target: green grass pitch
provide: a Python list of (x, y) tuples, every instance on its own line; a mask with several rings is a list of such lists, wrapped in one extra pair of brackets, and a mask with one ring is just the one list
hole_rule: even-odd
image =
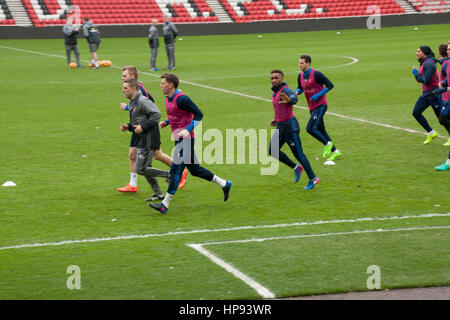
[[(327, 95), (329, 106), (325, 121), (328, 132), (343, 155), (334, 166), (325, 166), (321, 157), (323, 146), (304, 131), (309, 115), (304, 96), (300, 96), (295, 113), (300, 123), (303, 148), (321, 182), (311, 191), (302, 190), (307, 181), (306, 173), (296, 185), (291, 170), (281, 164), (276, 175), (260, 175), (261, 164), (238, 164), (204, 164), (217, 175), (233, 181), (230, 199), (225, 204), (219, 186), (189, 176), (185, 188), (177, 193), (166, 216), (149, 209), (144, 200), (152, 193), (143, 176), (138, 179), (139, 192), (133, 195), (121, 194), (115, 189), (126, 184), (129, 178), (128, 147), (130, 134), (120, 132), (119, 125), (128, 121), (128, 113), (119, 110), (119, 102), (126, 102), (121, 91), (121, 66), (133, 64), (141, 71), (140, 79), (152, 94), (165, 119), (164, 97), (159, 88), (161, 72), (149, 72), (149, 50), (146, 38), (104, 38), (99, 49), (99, 58), (113, 61), (112, 68), (70, 70), (66, 64), (63, 40), (0, 40), (0, 87), (2, 105), (0, 109), (0, 182), (13, 181), (17, 187), (0, 187), (0, 299), (259, 299), (265, 297), (245, 281), (211, 260), (212, 255), (249, 277), (278, 297), (367, 290), (368, 266), (379, 266), (381, 289), (449, 285), (450, 173), (433, 170), (447, 159), (449, 148), (442, 145), (448, 137), (429, 108), (424, 114), (441, 136), (428, 145), (423, 145), (424, 132), (410, 113), (421, 90), (411, 73), (417, 47), (426, 44), (436, 52), (439, 44), (447, 42), (450, 27), (443, 25), (356, 30), (266, 34), (203, 36), (181, 36), (176, 45), (177, 73), (184, 82), (179, 86), (203, 111), (202, 131), (217, 129), (225, 138), (227, 129), (269, 130), (268, 123), (273, 117), (269, 74), (272, 69), (283, 69), (289, 86), (296, 88), (299, 53), (312, 55), (312, 65), (330, 78), (336, 87)], [(81, 289), (67, 289), (70, 265), (79, 266)], [(173, 147), (168, 128), (161, 131), (163, 151), (169, 154)], [(89, 56), (86, 40), (79, 38), (79, 44), (84, 66), (88, 64)], [(156, 63), (161, 69), (167, 64), (163, 45)], [(211, 254), (208, 258), (190, 246), (195, 243)], [(110, 238), (106, 241), (81, 242), (80, 240)], [(214, 142), (203, 140), (204, 150)], [(161, 162), (153, 161), (157, 168), (166, 168)], [(262, 141), (265, 146), (270, 139), (268, 134)], [(168, 185), (161, 180), (163, 191)]]

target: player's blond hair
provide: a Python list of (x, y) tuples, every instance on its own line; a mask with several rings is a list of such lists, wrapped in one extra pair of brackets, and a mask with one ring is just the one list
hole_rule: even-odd
[(138, 71), (136, 67), (132, 65), (128, 66), (126, 66), (122, 68), (122, 71), (128, 71), (129, 74), (133, 76), (134, 79), (138, 80)]

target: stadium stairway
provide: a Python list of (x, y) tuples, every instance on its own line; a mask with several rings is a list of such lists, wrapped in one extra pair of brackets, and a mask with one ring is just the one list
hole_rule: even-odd
[(5, 0), (6, 3), (17, 26), (33, 26), (33, 24), (21, 0)]
[(250, 0), (220, 0), (222, 4), (236, 23), (243, 23), (255, 21), (270, 20), (298, 19), (340, 17), (367, 16), (369, 7), (374, 5), (379, 7), (382, 15), (401, 14), (405, 14), (405, 11), (396, 0), (346, 0), (342, 1), (338, 0), (260, 0), (256, 1)]
[(417, 12), (413, 6), (407, 1), (405, 0), (396, 0), (396, 2), (406, 11), (404, 12), (408, 14), (411, 13), (417, 13)]
[(220, 3), (218, 0), (206, 0), (206, 1), (211, 8), (215, 13), (219, 20), (219, 22), (232, 23), (233, 21), (228, 14), (224, 8)]
[(450, 0), (446, 0), (444, 1), (440, 0), (438, 1), (434, 0), (430, 1), (414, 0), (408, 0), (408, 1), (411, 5), (413, 7), (419, 12), (426, 13), (438, 13), (449, 12), (450, 10)]

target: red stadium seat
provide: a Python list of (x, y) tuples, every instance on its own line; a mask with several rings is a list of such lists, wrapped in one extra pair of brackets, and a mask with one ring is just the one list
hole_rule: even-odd
[[(286, 7), (280, 10), (280, 14), (268, 14), (269, 9), (273, 12), (277, 9), (271, 0), (259, 0), (242, 2), (243, 9), (237, 5), (238, 0), (219, 0), (231, 18), (238, 23), (263, 20), (298, 19), (357, 16), (367, 16), (367, 7), (371, 5), (379, 6), (382, 14), (402, 14), (406, 11), (394, 0), (346, 0), (342, 1), (334, 0), (283, 0)], [(72, 4), (79, 7), (83, 16), (89, 16), (96, 24), (149, 24), (152, 18), (161, 18), (166, 8), (166, 4), (159, 4), (154, 0), (71, 0)], [(177, 2), (171, 2), (171, 6), (177, 17), (171, 18), (176, 23), (206, 23), (219, 21), (218, 16), (210, 15), (213, 11), (206, 0), (177, 0)], [(50, 15), (37, 14), (29, 0), (22, 0), (23, 4), (35, 26), (58, 25), (65, 23), (65, 18), (60, 14), (63, 1), (53, 0), (43, 0)], [(411, 0), (410, 3), (419, 11), (426, 12), (450, 10), (450, 1), (439, 1), (427, 2), (416, 0)], [(301, 10), (300, 5), (309, 4), (309, 13)], [(193, 16), (188, 12), (195, 12), (200, 10), (201, 16)], [(322, 10), (321, 14), (317, 9)]]

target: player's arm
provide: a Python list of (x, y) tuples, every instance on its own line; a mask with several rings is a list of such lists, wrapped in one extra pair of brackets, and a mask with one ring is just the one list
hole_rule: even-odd
[(436, 95), (439, 95), (447, 91), (448, 90), (450, 91), (449, 87), (448, 86), (448, 79), (445, 79), (441, 82), (439, 82), (439, 89), (433, 90), (432, 93)]
[(417, 81), (417, 82), (426, 84), (430, 83), (433, 77), (436, 68), (433, 62), (429, 61), (431, 62), (424, 63), (423, 66), (423, 75), (420, 75), (418, 71), (415, 74), (414, 71), (415, 70), (414, 68), (413, 73)]
[[(445, 63), (443, 66), (442, 64), (442, 68), (441, 72), (444, 79), (443, 81), (439, 82), (439, 88), (442, 89), (448, 86), (448, 79), (447, 70), (447, 66)], [(446, 62), (449, 63), (450, 63), (450, 62)]]
[(291, 88), (287, 87), (285, 88), (283, 88), (280, 94), (280, 100), (283, 104), (284, 103), (291, 105), (295, 105), (298, 101), (297, 95), (296, 94)]
[(325, 86), (321, 91), (311, 97), (312, 101), (316, 101), (321, 97), (327, 93), (334, 88), (334, 86), (332, 82), (322, 73), (318, 71), (315, 71), (314, 75), (314, 79), (316, 83), (320, 84)]
[(72, 29), (68, 26), (64, 26), (63, 29), (63, 33), (68, 36), (71, 36), (72, 34)]
[(84, 36), (86, 39), (89, 37), (89, 30), (87, 25), (85, 23), (82, 27)]
[(167, 118), (165, 121), (161, 121), (159, 124), (160, 128), (163, 128), (169, 125), (169, 121)]
[(156, 37), (157, 30), (153, 28), (150, 28), (149, 40), (154, 40)]
[(176, 27), (173, 23), (170, 23), (170, 28), (171, 28), (173, 33), (174, 39), (175, 41), (175, 39), (178, 35), (178, 31)]
[(156, 29), (150, 28), (149, 32), (148, 45), (151, 46), (155, 40), (156, 39), (156, 35), (157, 31)]
[(297, 80), (298, 86), (295, 93), (297, 95), (299, 95), (303, 93), (303, 90), (301, 84), (301, 78), (300, 73)]
[(120, 130), (123, 131), (127, 131), (127, 130), (131, 132), (135, 131), (134, 130), (134, 127), (130, 124), (132, 123), (128, 123), (126, 124), (121, 124), (120, 126)]
[[(183, 96), (178, 98), (177, 103), (178, 108), (193, 114), (194, 116), (192, 122), (179, 134), (185, 137), (189, 135), (194, 129), (194, 128), (200, 124), (203, 117), (203, 114), (199, 108), (194, 104), (190, 98), (186, 96)], [(182, 132), (185, 131), (184, 133)]]
[[(141, 123), (140, 127), (141, 127), (143, 132), (146, 132), (150, 130), (159, 125), (159, 121), (161, 117), (160, 111), (154, 103), (147, 99), (142, 99), (142, 107), (146, 114), (147, 115), (147, 119)], [(138, 130), (136, 130), (136, 133), (139, 133)]]

